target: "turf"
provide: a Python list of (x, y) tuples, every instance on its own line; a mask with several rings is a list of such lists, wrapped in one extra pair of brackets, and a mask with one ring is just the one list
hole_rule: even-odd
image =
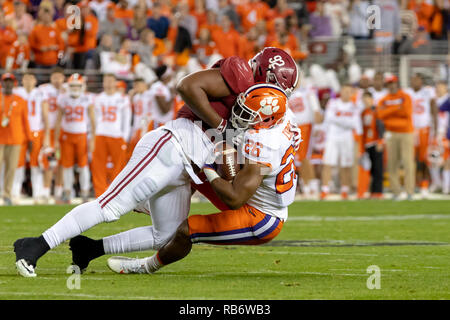
[[(67, 282), (71, 275), (66, 272), (71, 260), (71, 253), (66, 242), (40, 259), (37, 270), (38, 277), (30, 279), (18, 276), (15, 269), (12, 244), (17, 238), (39, 235), (71, 209), (67, 206), (0, 207), (0, 299), (450, 299), (450, 201), (418, 201), (406, 202), (378, 201), (360, 201), (356, 202), (297, 202), (290, 207), (288, 220), (279, 236), (271, 243), (261, 247), (195, 245), (190, 255), (180, 262), (165, 267), (153, 275), (120, 275), (112, 273), (106, 265), (106, 257), (102, 257), (91, 263), (87, 272), (80, 277), (80, 289), (68, 289)], [(97, 226), (85, 233), (91, 237), (98, 238), (150, 223), (150, 217), (130, 212), (117, 222)], [(368, 290), (366, 283), (370, 275), (366, 269), (372, 265), (379, 266), (381, 274), (381, 289)], [(208, 213), (216, 211), (211, 205), (200, 203), (192, 205), (192, 213)], [(133, 257), (145, 257), (153, 252), (141, 252), (127, 255)]]

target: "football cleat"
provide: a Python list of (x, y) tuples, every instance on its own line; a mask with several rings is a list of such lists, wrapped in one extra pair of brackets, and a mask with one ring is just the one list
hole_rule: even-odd
[(15, 241), (14, 246), (14, 251), (16, 255), (16, 267), (20, 275), (27, 277), (36, 277), (35, 269), (36, 267), (37, 261), (49, 248), (44, 239), (36, 238), (22, 238)]
[(108, 258), (107, 263), (108, 267), (113, 271), (120, 274), (144, 274), (151, 273), (147, 271), (146, 264), (147, 259), (143, 259), (131, 258), (119, 256), (116, 256)]
[(69, 247), (72, 252), (72, 264), (78, 266), (83, 274), (91, 261), (96, 258), (104, 254), (102, 240), (99, 241), (80, 235), (73, 238), (69, 241)]

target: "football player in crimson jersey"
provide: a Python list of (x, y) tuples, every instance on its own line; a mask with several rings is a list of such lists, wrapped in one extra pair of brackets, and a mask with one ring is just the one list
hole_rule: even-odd
[[(239, 94), (245, 91), (255, 83), (254, 74), (257, 81), (269, 79), (289, 91), (297, 85), (298, 73), (294, 60), (284, 51), (274, 48), (266, 48), (252, 61), (253, 68), (245, 61), (237, 57), (222, 59), (210, 69), (194, 73), (181, 80), (177, 88), (187, 105), (180, 110), (178, 118), (146, 134), (138, 143), (129, 162), (100, 197), (76, 207), (39, 237), (18, 239), (15, 243), (16, 267), (21, 275), (27, 277), (37, 276), (34, 270), (39, 258), (49, 250), (102, 222), (111, 222), (117, 220), (123, 215), (137, 208), (150, 211), (153, 225), (134, 229), (104, 239), (100, 247), (91, 241), (82, 236), (72, 240), (70, 245), (73, 253), (73, 262), (83, 269), (92, 257), (107, 253), (116, 253), (150, 249), (157, 250), (167, 243), (180, 225), (188, 216), (190, 205), (191, 189), (189, 176), (197, 185), (202, 183), (197, 174), (214, 154), (215, 144), (212, 139), (216, 142), (225, 138), (225, 129), (233, 128), (229, 120), (232, 108)], [(138, 239), (145, 239), (144, 243)]]

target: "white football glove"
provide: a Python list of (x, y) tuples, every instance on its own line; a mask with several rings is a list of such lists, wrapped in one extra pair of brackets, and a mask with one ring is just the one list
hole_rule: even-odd
[(302, 141), (303, 141), (301, 135), (301, 129), (294, 125), (291, 125), (290, 130), (293, 133), (294, 145), (295, 152), (297, 152), (299, 148)]

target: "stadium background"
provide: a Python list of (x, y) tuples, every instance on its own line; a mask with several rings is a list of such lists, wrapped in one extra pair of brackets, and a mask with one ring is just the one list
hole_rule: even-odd
[[(175, 72), (173, 84), (184, 75), (207, 67), (219, 58), (235, 55), (248, 59), (265, 46), (277, 46), (289, 52), (301, 66), (303, 82), (318, 90), (325, 89), (338, 94), (342, 82), (350, 81), (357, 87), (361, 78), (377, 71), (399, 75), (401, 86), (408, 87), (411, 74), (422, 72), (430, 85), (439, 80), (450, 82), (449, 62), (449, 1), (382, 0), (360, 1), (332, 0), (328, 1), (250, 0), (246, 1), (226, 0), (152, 1), (148, 0), (92, 1), (63, 1), (3, 0), (0, 17), (1, 35), (1, 72), (12, 71), (20, 82), (21, 76), (25, 70), (36, 74), (39, 84), (48, 82), (50, 70), (57, 65), (63, 67), (66, 76), (78, 72), (86, 76), (88, 91), (95, 93), (102, 91), (102, 73), (115, 73), (125, 90), (130, 90), (134, 78), (144, 78), (149, 86), (156, 79), (154, 69), (163, 64), (170, 66)], [(38, 47), (46, 44), (33, 42), (32, 37), (38, 30), (40, 8), (53, 12), (52, 24), (64, 43), (56, 52), (56, 60), (44, 63), (35, 59)], [(382, 25), (373, 29), (367, 28), (368, 8), (371, 4), (380, 8)], [(319, 65), (319, 76), (313, 74)], [(113, 60), (114, 64), (104, 63)]]

